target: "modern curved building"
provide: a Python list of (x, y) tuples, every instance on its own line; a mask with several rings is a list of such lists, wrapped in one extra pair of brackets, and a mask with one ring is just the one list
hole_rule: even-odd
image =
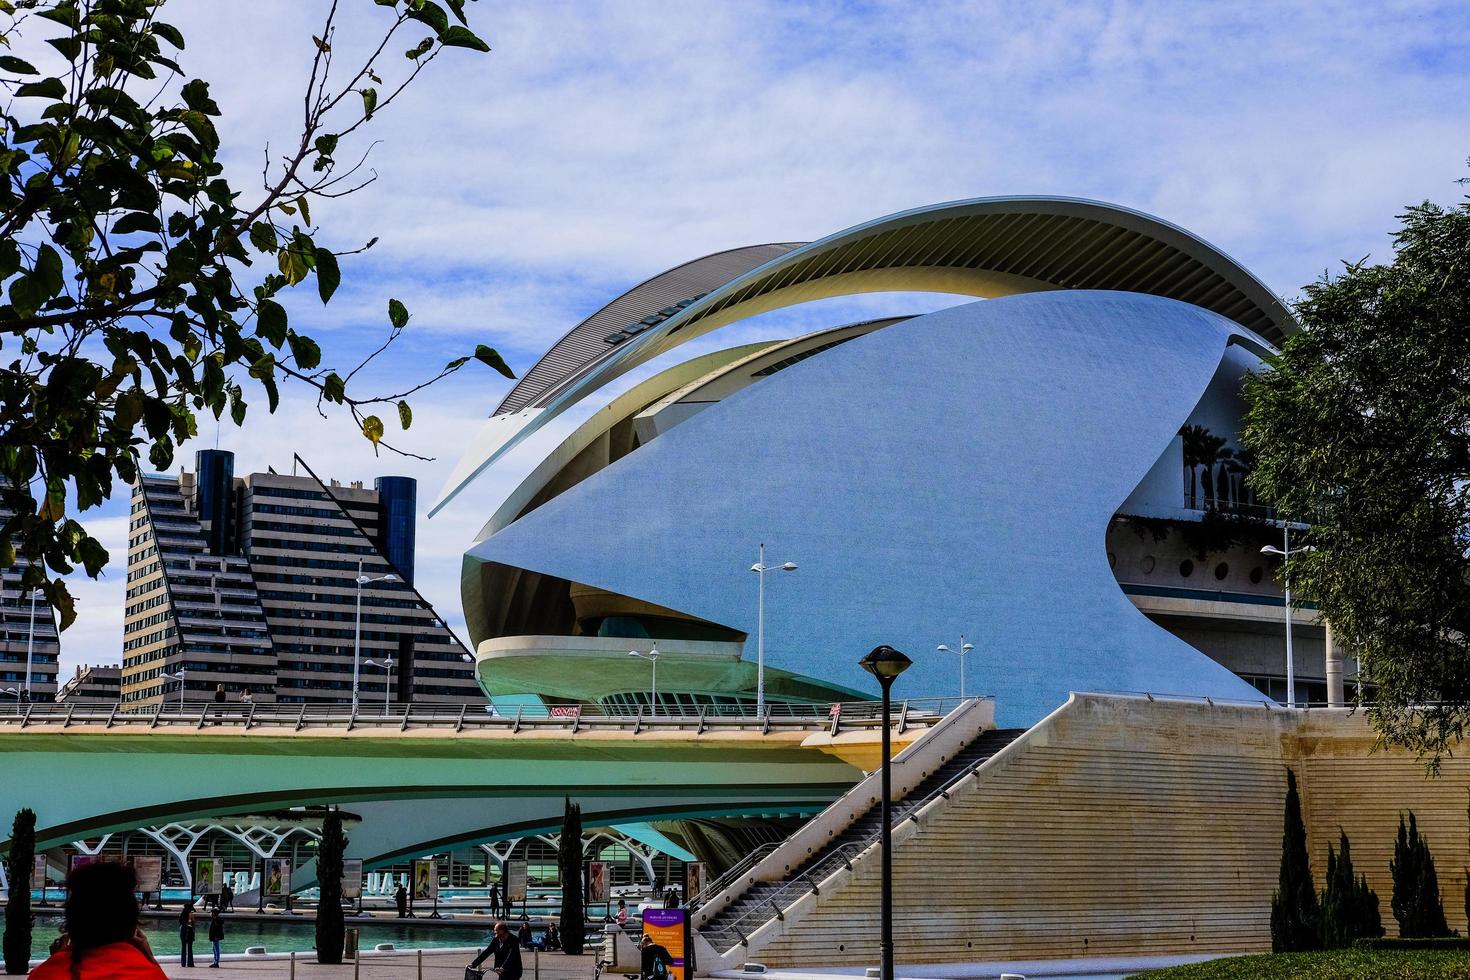
[[(435, 510), (539, 427), (624, 373), (688, 341), (772, 308), (873, 290), (947, 292), (982, 300), (919, 316), (880, 319), (701, 355), (660, 372), (614, 398), (552, 450), (490, 518), (464, 559), (462, 594), (483, 688), (497, 701), (590, 701), (625, 710), (649, 703), (649, 665), (627, 654), (657, 646), (661, 704), (751, 703), (756, 691), (756, 549), (801, 568), (768, 582), (765, 612), (766, 700), (816, 704), (876, 693), (856, 661), (880, 641), (910, 652), (917, 664), (900, 682), (904, 696), (957, 694), (957, 662), (934, 647), (970, 638), (970, 693), (994, 693), (1002, 725), (1031, 724), (1075, 691), (1147, 691), (1244, 698), (1276, 693), (1284, 672), (1283, 603), (1260, 547), (1282, 533), (1243, 486), (1249, 460), (1236, 449), (1242, 376), (1295, 327), (1288, 312), (1263, 284), (1227, 256), (1184, 230), (1135, 211), (1077, 199), (998, 198), (949, 203), (881, 218), (809, 244), (768, 244), (719, 253), (664, 272), (611, 302), (561, 338), (507, 395), (459, 465)], [(1327, 695), (1322, 631), (1304, 614), (1297, 635), (1301, 699)]]

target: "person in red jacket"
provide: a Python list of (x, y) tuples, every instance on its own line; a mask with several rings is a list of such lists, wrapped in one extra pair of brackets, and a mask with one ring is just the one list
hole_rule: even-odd
[(139, 910), (135, 895), (136, 878), (131, 867), (111, 862), (99, 862), (77, 868), (67, 879), (68, 895), (65, 905), (66, 938), (64, 943), (42, 964), (30, 974), (32, 980), (167, 980), (155, 959), (147, 940), (138, 928)]

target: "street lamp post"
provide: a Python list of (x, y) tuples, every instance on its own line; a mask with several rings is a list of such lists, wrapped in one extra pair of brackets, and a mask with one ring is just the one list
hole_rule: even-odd
[(629, 656), (649, 661), (651, 665), (650, 715), (657, 715), (657, 663), (660, 655), (655, 646), (647, 655), (637, 651), (629, 651)]
[(758, 576), (757, 666), (757, 698), (756, 713), (758, 718), (765, 715), (764, 663), (764, 576), (767, 571), (795, 572), (799, 567), (793, 562), (786, 562), (779, 564), (767, 564), (765, 560), (764, 544), (760, 543), (758, 551), (758, 562), (751, 566), (751, 571), (756, 572)]
[(938, 652), (956, 653), (960, 661), (960, 697), (963, 702), (966, 696), (965, 658), (974, 648), (973, 644), (966, 642), (963, 633), (960, 637), (958, 650), (952, 650), (947, 644), (941, 644), (936, 648)]
[(185, 680), (187, 669), (181, 666), (177, 673), (166, 673), (165, 676), (169, 678), (178, 680), (180, 684), (180, 707), (181, 713), (184, 708), (185, 690)]
[(37, 599), (42, 595), (41, 589), (33, 589), (30, 593), (31, 602), (28, 635), (26, 668), (24, 686), (26, 700), (31, 700), (32, 674), (32, 668), (36, 606)]
[(365, 665), (372, 667), (382, 667), (385, 671), (385, 689), (383, 713), (386, 718), (388, 714), (392, 690), (392, 673), (396, 665), (394, 658), (388, 657), (381, 662), (374, 660), (365, 661)]
[[(1296, 701), (1292, 624), (1291, 592), (1289, 574), (1284, 574), (1283, 579), (1285, 607), (1286, 653), (1287, 681), (1287, 706), (1294, 706)], [(1280, 556), (1285, 562), (1295, 555), (1316, 551), (1314, 546), (1309, 545), (1292, 549), (1290, 545), (1290, 525), (1283, 521), (1283, 548), (1268, 545), (1261, 548), (1261, 553)]]
[(890, 689), (895, 679), (911, 665), (911, 659), (887, 644), (875, 648), (860, 661), (860, 665), (879, 681), (882, 691), (881, 784), (881, 928), (880, 937), (881, 967), (880, 980), (894, 980), (894, 954), (892, 930), (891, 798), (890, 720), (891, 704)]
[(368, 584), (398, 581), (398, 576), (391, 573), (374, 577), (363, 574), (363, 560), (359, 559), (358, 574), (355, 581), (357, 586), (355, 612), (354, 651), (353, 676), (351, 706), (352, 714), (356, 715), (359, 704), (359, 690), (361, 647), (361, 610), (363, 587)]

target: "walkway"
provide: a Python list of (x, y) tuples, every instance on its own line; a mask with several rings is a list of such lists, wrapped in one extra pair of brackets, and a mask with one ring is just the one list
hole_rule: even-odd
[[(346, 980), (356, 977), (367, 980), (461, 980), (464, 970), (475, 954), (466, 949), (424, 951), (420, 975), (418, 953), (411, 951), (392, 953), (364, 953), (359, 969), (350, 961), (338, 966), (323, 966), (315, 963), (312, 954), (298, 954), (294, 976), (300, 980)], [(276, 957), (239, 957), (224, 960), (219, 970), (208, 968), (208, 957), (196, 957), (197, 967), (187, 969), (164, 962), (167, 977), (197, 980), (287, 980), (292, 976), (290, 960)], [(541, 954), (539, 968), (540, 980), (591, 980), (594, 969), (594, 956), (569, 957), (559, 953)], [(534, 970), (534, 956), (525, 958), (525, 980), (537, 980)]]

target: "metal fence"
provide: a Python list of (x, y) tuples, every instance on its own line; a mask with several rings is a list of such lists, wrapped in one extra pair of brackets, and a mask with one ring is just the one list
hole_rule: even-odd
[[(311, 728), (394, 730), (429, 729), (476, 731), (537, 729), (650, 731), (655, 730), (828, 730), (833, 731), (881, 728), (880, 702), (866, 701), (808, 705), (769, 705), (762, 716), (738, 705), (713, 705), (674, 710), (611, 712), (596, 704), (528, 706), (507, 710), (484, 706), (445, 704), (357, 705), (292, 705), (170, 701), (141, 710), (117, 704), (0, 703), (0, 730), (15, 728), (94, 726), (131, 731), (230, 728), (246, 730), (296, 731)], [(932, 725), (963, 702), (957, 698), (929, 698), (894, 702), (893, 721), (898, 730)]]

